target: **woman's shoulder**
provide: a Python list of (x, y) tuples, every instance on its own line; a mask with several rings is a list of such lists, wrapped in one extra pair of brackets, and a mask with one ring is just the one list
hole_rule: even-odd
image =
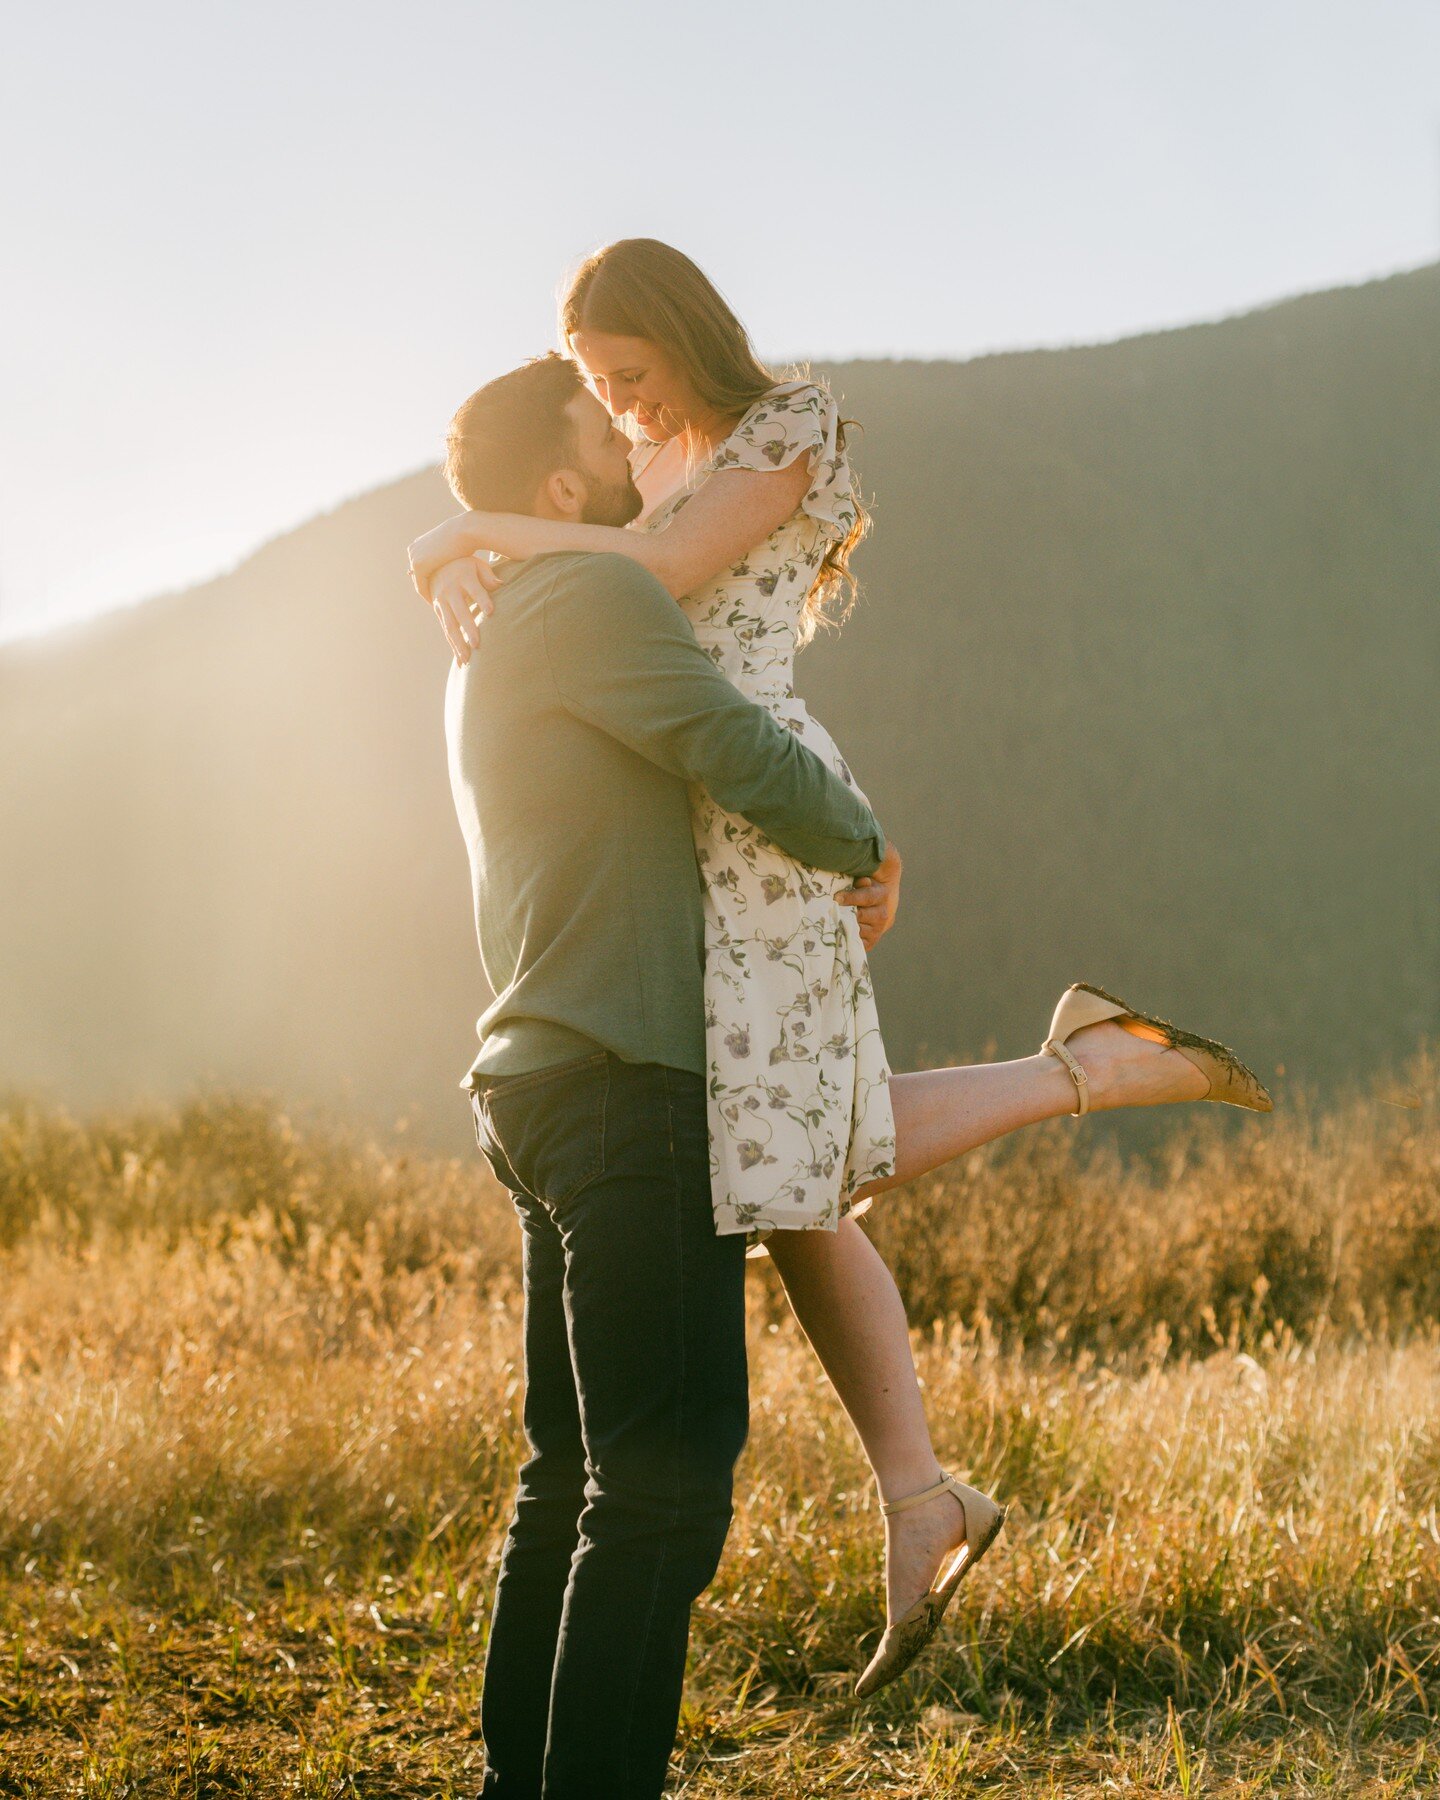
[(812, 481), (798, 509), (839, 540), (852, 530), (859, 512), (854, 475), (846, 456), (838, 406), (824, 382), (806, 373), (778, 382), (756, 401), (710, 461), (709, 472), (743, 469), (765, 472), (778, 471), (804, 459)]
[(741, 421), (741, 426), (759, 414), (798, 419), (806, 417), (821, 418), (836, 405), (828, 387), (822, 379), (806, 373), (787, 378), (777, 383), (755, 401)]
[(769, 390), (770, 395), (786, 400), (806, 399), (816, 395), (828, 401), (831, 397), (829, 386), (824, 378), (808, 370), (802, 370), (782, 380)]
[(815, 451), (834, 438), (837, 413), (835, 402), (822, 382), (806, 375), (780, 381), (755, 400), (717, 450), (711, 465), (717, 469), (741, 466), (780, 468), (802, 450)]

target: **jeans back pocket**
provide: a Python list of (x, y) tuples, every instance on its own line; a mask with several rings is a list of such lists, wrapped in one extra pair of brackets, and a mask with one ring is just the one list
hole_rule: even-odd
[(609, 1056), (604, 1051), (528, 1075), (500, 1079), (483, 1087), (477, 1097), (477, 1137), (495, 1167), (497, 1153), (526, 1193), (552, 1207), (564, 1205), (602, 1172), (604, 1165), (606, 1113), (610, 1079)]

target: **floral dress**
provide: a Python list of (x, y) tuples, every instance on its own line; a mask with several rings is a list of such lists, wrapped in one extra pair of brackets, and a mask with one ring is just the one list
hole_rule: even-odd
[[(711, 1169), (717, 1232), (750, 1232), (756, 1242), (773, 1229), (835, 1229), (859, 1188), (894, 1171), (895, 1137), (887, 1067), (867, 960), (854, 911), (835, 902), (849, 879), (799, 864), (743, 819), (719, 809), (702, 789), (691, 792), (696, 851), (705, 891), (705, 992)], [(825, 389), (809, 380), (781, 383), (750, 409), (729, 437), (647, 516), (638, 529), (663, 529), (711, 474), (733, 469), (778, 470), (805, 456), (813, 482), (793, 516), (725, 573), (680, 601), (705, 652), (746, 696), (765, 706), (847, 783), (856, 784), (832, 739), (794, 692), (792, 680), (807, 593), (830, 546), (846, 536), (856, 517), (855, 479), (838, 441), (839, 408)]]

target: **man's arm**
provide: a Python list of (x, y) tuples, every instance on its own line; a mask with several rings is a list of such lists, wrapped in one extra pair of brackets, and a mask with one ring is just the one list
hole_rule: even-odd
[(684, 616), (658, 580), (625, 557), (606, 555), (578, 559), (560, 569), (543, 607), (546, 651), (558, 691), (567, 708), (673, 774), (700, 783), (718, 805), (760, 827), (784, 852), (811, 866), (857, 877), (872, 874), (885, 856), (885, 838), (872, 812), (845, 783), (765, 709), (747, 700), (704, 654)]

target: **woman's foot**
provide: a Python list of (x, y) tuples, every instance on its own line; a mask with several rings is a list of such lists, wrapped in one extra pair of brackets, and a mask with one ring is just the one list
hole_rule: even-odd
[(883, 1504), (887, 1525), (887, 1626), (875, 1651), (855, 1687), (857, 1697), (866, 1698), (904, 1673), (933, 1639), (947, 1607), (963, 1581), (991, 1547), (1004, 1524), (1007, 1510), (984, 1493), (941, 1471), (938, 1481)]
[[(1057, 1005), (1042, 1052), (1060, 1061), (1073, 1081), (1077, 1098), (1076, 1117), (1092, 1109), (1206, 1100), (1269, 1113), (1274, 1105), (1262, 1082), (1232, 1049), (1216, 1040), (1193, 1033), (1155, 1015), (1140, 1011), (1102, 988), (1083, 982), (1070, 985)], [(1082, 1043), (1095, 1062), (1095, 1082), (1075, 1051)]]
[(946, 1489), (920, 1505), (888, 1516), (885, 1521), (887, 1627), (899, 1621), (932, 1587), (942, 1568), (947, 1565), (966, 1538), (965, 1506)]
[(1200, 1100), (1208, 1094), (1211, 1085), (1205, 1073), (1182, 1052), (1169, 1046), (1161, 1032), (1138, 1021), (1116, 1022), (1107, 1020), (1076, 1030), (1067, 1045), (1088, 1078), (1090, 1111)]

